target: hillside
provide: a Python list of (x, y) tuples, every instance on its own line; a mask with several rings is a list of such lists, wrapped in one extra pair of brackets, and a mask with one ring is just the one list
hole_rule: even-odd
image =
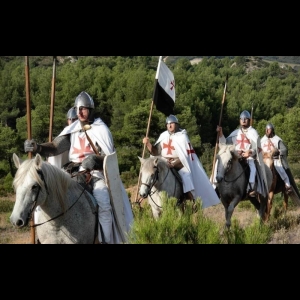
[[(300, 67), (300, 56), (243, 56), (246, 58), (259, 58), (267, 62), (276, 62), (292, 66), (292, 67), (296, 66)], [(175, 63), (178, 59), (185, 58), (191, 61), (196, 60), (200, 60), (204, 57), (214, 57), (218, 60), (227, 56), (163, 56), (164, 60), (170, 63)], [(37, 65), (42, 65), (48, 66), (52, 65), (53, 61), (53, 56), (30, 56), (30, 59)], [(57, 56), (58, 63), (63, 63), (69, 61), (73, 62), (85, 56)], [(14, 59), (18, 59), (23, 60), (25, 56), (0, 56), (0, 60), (2, 60), (6, 62), (10, 61)], [(234, 58), (236, 56), (229, 56), (230, 58)], [(101, 57), (99, 56), (93, 56), (96, 57)]]

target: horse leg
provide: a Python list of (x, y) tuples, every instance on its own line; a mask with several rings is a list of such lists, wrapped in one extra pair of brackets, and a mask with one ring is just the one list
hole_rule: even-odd
[(267, 205), (266, 221), (268, 221), (271, 213), (272, 205), (274, 196), (274, 192), (269, 192), (269, 195)]
[(151, 208), (153, 217), (157, 220), (160, 216), (161, 212), (161, 204), (160, 199), (158, 199), (152, 196), (152, 199), (149, 195), (148, 198), (148, 202)]
[(267, 216), (267, 208), (268, 199), (267, 197), (269, 196), (265, 197), (264, 197), (261, 195), (259, 193), (257, 197), (260, 204), (259, 210), (257, 211), (259, 211), (259, 215), (262, 222), (266, 222)]
[(228, 209), (225, 209), (226, 216), (225, 214), (226, 221), (226, 225), (228, 229), (231, 227), (231, 220), (233, 212), (235, 208), (240, 201), (240, 197), (239, 196), (235, 196), (229, 204), (227, 208)]
[(283, 205), (284, 210), (284, 214), (285, 216), (288, 208), (288, 201), (289, 197), (287, 193), (284, 191), (283, 194), (284, 198)]

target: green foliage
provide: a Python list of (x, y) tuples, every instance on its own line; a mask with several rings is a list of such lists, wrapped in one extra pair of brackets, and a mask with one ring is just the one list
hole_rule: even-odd
[(136, 206), (133, 208), (135, 221), (129, 236), (129, 243), (138, 244), (221, 244), (221, 239), (219, 235), (219, 226), (203, 215), (203, 211), (199, 205), (197, 213), (193, 213), (191, 202), (187, 202), (186, 208), (184, 214), (176, 205), (177, 200), (174, 198), (169, 198), (164, 195), (163, 200), (163, 212), (161, 216), (158, 220), (154, 220), (150, 206), (146, 206), (141, 210)]
[(240, 226), (238, 221), (233, 217), (231, 229), (224, 233), (226, 240), (228, 244), (266, 244), (270, 239), (273, 232), (271, 228), (267, 225), (261, 223), (260, 219), (256, 218), (251, 225), (244, 228)]
[(14, 202), (7, 200), (0, 199), (0, 211), (1, 213), (5, 212), (9, 212), (11, 213), (13, 209), (14, 205)]
[[(266, 122), (273, 121), (278, 135), (283, 138), (289, 150), (289, 164), (294, 176), (300, 179), (300, 139), (300, 73), (291, 68), (283, 68), (277, 62), (267, 63), (259, 57), (254, 58), (234, 56), (221, 57), (205, 56), (200, 63), (191, 65), (189, 60), (196, 57), (171, 57), (167, 64), (174, 74), (176, 85), (175, 113), (179, 119), (181, 128), (186, 129), (196, 153), (200, 158), (206, 171), (210, 176), (216, 139), (216, 128), (220, 119), (225, 137), (239, 125), (238, 115), (245, 109), (250, 111), (253, 104), (253, 126), (263, 135)], [(58, 61), (56, 71), (55, 102), (53, 128), (53, 137), (57, 136), (65, 126), (65, 115), (79, 93), (84, 90), (91, 94), (95, 103), (95, 114), (103, 119), (111, 129), (120, 165), (120, 171), (128, 184), (137, 177), (140, 165), (137, 155), (142, 156), (143, 148), (142, 140), (147, 131), (153, 95), (158, 56), (79, 56)], [(11, 158), (13, 152), (24, 154), (24, 142), (28, 135), (27, 114), (24, 68), (24, 57), (1, 57), (0, 72), (0, 160), (5, 169), (0, 169), (0, 178), (6, 177), (7, 172), (13, 173)], [(30, 89), (32, 138), (40, 143), (49, 141), (51, 87), (52, 79), (52, 57), (30, 57)], [(165, 116), (154, 107), (151, 113), (149, 136), (152, 144), (165, 128)], [(225, 101), (222, 107), (226, 74), (228, 77), (227, 90)]]

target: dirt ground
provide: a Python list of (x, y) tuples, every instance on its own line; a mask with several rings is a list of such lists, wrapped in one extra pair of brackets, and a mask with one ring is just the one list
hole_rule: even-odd
[[(0, 244), (30, 244), (31, 238), (31, 233), (29, 228), (25, 230), (21, 230), (14, 228), (10, 225), (7, 225), (8, 223), (7, 219), (9, 214), (5, 214), (1, 213), (0, 216)], [(300, 244), (300, 224), (292, 226), (287, 231), (284, 227), (277, 230), (269, 243), (270, 244)], [(242, 227), (249, 225), (253, 222), (253, 218), (258, 218), (254, 209), (240, 209), (237, 207), (234, 212), (233, 217), (237, 219)], [(225, 222), (224, 211), (222, 204), (220, 204), (215, 206), (204, 209), (204, 214), (208, 216), (212, 219), (217, 222)], [(294, 219), (300, 219), (300, 208), (289, 208), (287, 213), (287, 217)], [(130, 197), (131, 202), (133, 206), (136, 201), (136, 187), (132, 187), (125, 190), (130, 194)], [(143, 200), (141, 205), (148, 205), (147, 200)], [(14, 197), (12, 196), (8, 198), (12, 201), (14, 201)]]

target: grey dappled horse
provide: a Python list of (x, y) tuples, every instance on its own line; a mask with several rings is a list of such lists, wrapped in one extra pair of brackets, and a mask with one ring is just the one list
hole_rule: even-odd
[(141, 184), (139, 192), (140, 196), (144, 198), (148, 198), (148, 203), (150, 204), (154, 218), (157, 219), (162, 212), (162, 193), (166, 192), (169, 197), (174, 197), (180, 199), (183, 195), (183, 191), (181, 182), (179, 180), (173, 173), (165, 160), (159, 157), (150, 157), (146, 159), (139, 157), (141, 164)]
[(12, 154), (15, 165), (18, 169), (14, 179), (13, 184), (16, 194), (16, 199), (10, 219), (11, 223), (19, 228), (27, 226), (32, 213), (37, 206), (41, 206), (36, 217), (37, 221), (35, 225), (37, 238), (41, 244), (94, 244), (97, 233), (97, 222), (98, 222), (96, 205), (93, 201), (90, 194), (78, 183), (71, 178), (69, 174), (47, 162), (43, 161), (42, 157), (38, 153), (33, 159), (21, 160), (16, 154)]
[[(220, 149), (217, 156), (218, 161), (217, 174), (216, 178), (218, 183), (217, 187), (219, 191), (221, 201), (225, 209), (225, 219), (227, 228), (230, 228), (231, 224), (231, 218), (235, 207), (243, 200), (250, 200), (257, 210), (262, 221), (266, 221), (266, 213), (268, 200), (268, 196), (264, 197), (259, 194), (254, 198), (248, 197), (246, 192), (249, 175), (249, 165), (245, 162), (244, 166), (239, 162), (239, 158), (234, 145), (219, 144)], [(272, 173), (268, 167), (264, 164), (266, 172), (268, 189), (270, 189), (272, 182)]]

